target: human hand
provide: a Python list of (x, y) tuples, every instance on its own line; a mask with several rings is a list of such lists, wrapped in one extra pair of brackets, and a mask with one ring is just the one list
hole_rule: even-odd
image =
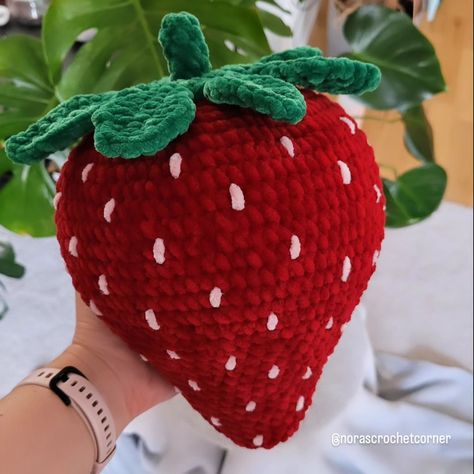
[(50, 366), (61, 368), (67, 365), (73, 365), (83, 372), (86, 377), (96, 386), (106, 401), (112, 413), (118, 434), (134, 418), (151, 407), (170, 398), (176, 393), (173, 386), (166, 382), (158, 373), (135, 353), (96, 316), (89, 309), (81, 299), (79, 295), (76, 295), (76, 328), (72, 343)]

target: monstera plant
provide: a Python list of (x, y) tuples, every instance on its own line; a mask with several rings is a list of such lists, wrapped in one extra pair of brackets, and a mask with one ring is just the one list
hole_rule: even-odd
[[(53, 0), (45, 16), (40, 39), (22, 35), (11, 36), (0, 40), (0, 224), (15, 232), (45, 237), (55, 233), (52, 202), (55, 186), (52, 176), (65, 158), (65, 154), (58, 153), (30, 166), (14, 164), (7, 159), (1, 144), (10, 136), (20, 132), (47, 114), (52, 108), (77, 94), (117, 91), (133, 85), (164, 77), (166, 69), (166, 60), (153, 32), (158, 31), (163, 16), (169, 12), (186, 10), (198, 17), (209, 46), (211, 63), (216, 67), (226, 64), (251, 62), (271, 52), (264, 29), (280, 35), (291, 36), (291, 31), (278, 17), (258, 7), (255, 0), (102, 0), (98, 3), (87, 0)], [(430, 215), (440, 203), (446, 184), (444, 169), (434, 163), (432, 132), (423, 109), (422, 102), (445, 88), (436, 54), (431, 45), (406, 15), (378, 6), (361, 7), (348, 18), (343, 29), (352, 50), (347, 56), (378, 65), (384, 75), (379, 91), (363, 95), (361, 99), (369, 108), (399, 110), (406, 127), (405, 144), (422, 166), (399, 176), (394, 180), (384, 179), (384, 188), (387, 198), (387, 225), (402, 226), (414, 223)], [(88, 30), (93, 38), (81, 47), (77, 47), (77, 37)], [(273, 0), (262, 0), (276, 8), (282, 8)]]
[[(401, 227), (415, 223), (431, 215), (438, 207), (443, 197), (447, 181), (446, 173), (442, 167), (435, 163), (435, 157), (432, 130), (424, 111), (423, 102), (434, 95), (444, 91), (446, 87), (434, 48), (416, 27), (407, 15), (381, 6), (364, 6), (349, 16), (344, 26), (344, 34), (353, 51), (346, 55), (352, 58), (376, 64), (382, 72), (382, 80), (380, 85), (375, 91), (356, 97), (370, 109), (383, 110), (396, 109), (405, 126), (404, 142), (407, 149), (422, 165), (391, 179), (384, 178), (384, 191), (386, 198), (386, 225), (393, 227)], [(383, 161), (383, 156), (378, 158)]]

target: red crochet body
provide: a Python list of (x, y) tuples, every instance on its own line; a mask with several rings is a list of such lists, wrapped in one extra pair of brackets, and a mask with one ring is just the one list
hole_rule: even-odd
[(373, 271), (383, 236), (384, 222), (382, 187), (373, 154), (365, 136), (340, 107), (321, 95), (305, 92), (308, 113), (297, 126), (275, 121), (250, 110), (201, 102), (189, 131), (154, 156), (133, 160), (106, 158), (95, 150), (90, 136), (69, 157), (59, 181), (56, 219), (61, 250), (77, 290), (109, 327), (161, 372), (214, 427), (241, 446), (269, 448), (293, 435), (310, 405), (316, 383)]

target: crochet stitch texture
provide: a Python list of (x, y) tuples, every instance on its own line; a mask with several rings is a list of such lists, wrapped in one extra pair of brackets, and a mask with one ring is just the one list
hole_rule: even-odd
[[(384, 232), (384, 198), (378, 168), (364, 134), (338, 104), (310, 90), (297, 90), (292, 81), (306, 88), (364, 90), (375, 85), (376, 71), (360, 63), (327, 63), (318, 50), (304, 48), (276, 54), (253, 65), (227, 66), (222, 73), (210, 71), (202, 57), (188, 67), (168, 50), (172, 78), (100, 96), (82, 96), (58, 107), (43, 123), (10, 140), (9, 153), (20, 161), (39, 159), (57, 143), (63, 144), (74, 135), (87, 134), (70, 155), (61, 172), (55, 200), (58, 238), (66, 265), (76, 289), (95, 314), (175, 386), (196, 410), (216, 429), (242, 447), (270, 448), (293, 435), (311, 404), (314, 391), (327, 359), (336, 345), (375, 268)], [(168, 17), (166, 35), (173, 37), (171, 25), (188, 25), (187, 36), (195, 35), (196, 21), (184, 13)], [(207, 53), (200, 42), (192, 51)]]

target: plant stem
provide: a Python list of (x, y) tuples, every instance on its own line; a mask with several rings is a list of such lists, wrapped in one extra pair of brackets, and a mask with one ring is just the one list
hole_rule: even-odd
[(398, 177), (398, 173), (396, 169), (392, 166), (381, 163), (378, 163), (379, 167), (383, 169), (386, 169), (392, 172), (394, 176), (395, 179), (399, 178)]
[(138, 21), (142, 26), (144, 34), (149, 43), (150, 47), (151, 55), (155, 64), (158, 74), (159, 78), (165, 77), (165, 73), (163, 69), (155, 47), (152, 45), (157, 41), (153, 36), (150, 30), (147, 22), (140, 5), (139, 0), (130, 0), (137, 13)]

